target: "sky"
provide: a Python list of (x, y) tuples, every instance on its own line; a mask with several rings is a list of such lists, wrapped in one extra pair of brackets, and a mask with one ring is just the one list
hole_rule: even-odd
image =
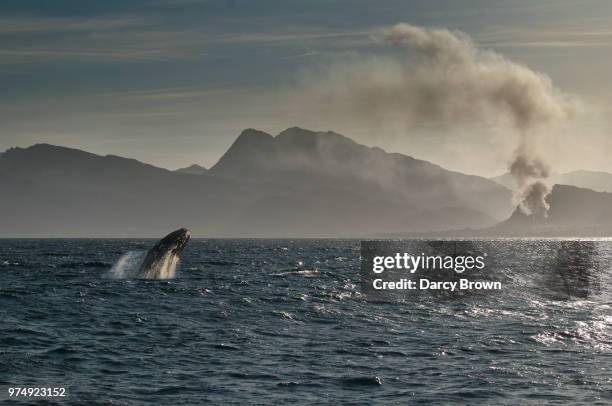
[(171, 169), (197, 164), (212, 167), (244, 128), (255, 128), (275, 134), (290, 126), (338, 132), (366, 144), (428, 160), (454, 170), (488, 176), (503, 174), (513, 152), (513, 135), (481, 122), (448, 128), (429, 122), (364, 121), (358, 114), (323, 114), (303, 98), (331, 65), (359, 66), (369, 61), (411, 58), (402, 50), (379, 43), (379, 32), (402, 21), (416, 26), (444, 28), (468, 34), (480, 49), (490, 50), (549, 77), (554, 86), (577, 101), (577, 116), (545, 136), (547, 153), (557, 172), (579, 169), (612, 171), (612, 27), (612, 2), (605, 0), (464, 0), (308, 0), (209, 0), (83, 1), (3, 0), (0, 4), (0, 150), (43, 143), (69, 146), (100, 154), (122, 155)]

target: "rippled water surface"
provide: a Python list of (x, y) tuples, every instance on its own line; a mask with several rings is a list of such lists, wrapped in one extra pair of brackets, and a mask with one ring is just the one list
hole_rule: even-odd
[(125, 253), (146, 250), (155, 242), (147, 240), (0, 240), (0, 385), (12, 384), (69, 385), (73, 404), (108, 404), (289, 403), (473, 403), (494, 404), (555, 403), (608, 404), (612, 401), (612, 314), (610, 294), (610, 242), (598, 242), (586, 251), (549, 242), (503, 242), (516, 258), (495, 266), (504, 279), (503, 291), (457, 297), (423, 295), (398, 301), (372, 301), (359, 293), (359, 241), (192, 240), (183, 254), (175, 280), (111, 279), (111, 268)]

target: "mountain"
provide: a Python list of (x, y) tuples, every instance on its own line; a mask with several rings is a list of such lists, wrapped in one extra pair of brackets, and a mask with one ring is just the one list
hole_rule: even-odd
[(589, 189), (557, 184), (553, 186), (552, 192), (546, 199), (551, 207), (546, 217), (527, 216), (517, 208), (509, 219), (490, 229), (490, 233), (504, 235), (524, 235), (563, 236), (567, 237), (576, 236), (612, 236), (612, 193), (598, 192)]
[(315, 132), (295, 127), (285, 130), (275, 137), (257, 130), (250, 129), (243, 132), (215, 166), (210, 169), (210, 174), (226, 178), (248, 180), (254, 182), (289, 185), (295, 189), (312, 192), (318, 189), (328, 188), (347, 193), (356, 198), (370, 200), (381, 200), (401, 205), (404, 211), (408, 208), (430, 211), (461, 207), (477, 211), (491, 218), (501, 219), (508, 216), (512, 209), (510, 191), (484, 178), (450, 171), (431, 163), (400, 154), (388, 153), (377, 147), (367, 147), (334, 132)]
[(208, 170), (206, 168), (196, 164), (193, 164), (187, 167), (177, 169), (173, 172), (192, 175), (201, 175), (205, 174)]
[(102, 156), (74, 149), (39, 143), (27, 148), (13, 148), (0, 155), (0, 237), (102, 237), (159, 236), (181, 226), (189, 227), (196, 236), (217, 237), (360, 237), (384, 232), (419, 231), (488, 227), (511, 214), (510, 191), (487, 179), (450, 171), (428, 162), (361, 145), (346, 137), (332, 132), (315, 132), (292, 127), (275, 136), (255, 130), (244, 130), (215, 166), (199, 176), (160, 168), (131, 159), (111, 155)]
[(39, 144), (28, 148), (14, 148), (7, 151), (0, 157), (0, 188), (2, 195), (0, 202), (0, 236), (47, 237), (62, 236), (85, 237), (93, 236), (104, 237), (156, 236), (182, 225), (191, 225), (201, 233), (222, 229), (228, 212), (244, 210), (244, 198), (253, 199), (262, 194), (253, 187), (211, 177), (179, 174), (134, 160), (113, 156), (101, 156), (73, 149), (43, 144)]
[[(586, 188), (601, 192), (612, 192), (612, 173), (593, 171), (580, 170), (561, 174), (555, 174), (550, 178), (551, 184), (561, 184), (574, 186), (582, 188)], [(514, 183), (511, 174), (507, 173), (497, 177), (489, 178), (492, 180), (510, 189), (514, 189)]]
[(581, 170), (566, 173), (553, 177), (555, 183), (577, 186), (577, 187), (586, 188), (601, 192), (612, 192), (612, 174), (607, 172), (589, 171)]
[(489, 179), (511, 190), (513, 190), (515, 187), (514, 179), (510, 173), (506, 173), (500, 176), (492, 177)]

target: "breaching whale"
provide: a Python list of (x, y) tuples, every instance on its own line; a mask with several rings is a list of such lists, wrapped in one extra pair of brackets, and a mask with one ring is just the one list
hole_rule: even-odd
[(149, 279), (167, 279), (173, 277), (179, 254), (182, 252), (190, 238), (191, 232), (184, 228), (180, 228), (164, 237), (152, 248), (147, 252), (146, 256), (141, 265), (138, 274), (138, 278)]

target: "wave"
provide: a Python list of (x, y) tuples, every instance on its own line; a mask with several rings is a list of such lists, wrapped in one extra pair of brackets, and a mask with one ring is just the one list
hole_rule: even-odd
[(383, 384), (382, 378), (375, 376), (361, 376), (359, 377), (345, 377), (340, 379), (340, 384), (347, 386), (379, 386)]
[(279, 277), (292, 276), (315, 277), (321, 274), (321, 272), (317, 270), (290, 270), (292, 271), (288, 271), (269, 274), (271, 276)]
[(102, 261), (88, 261), (84, 262), (77, 262), (65, 263), (60, 265), (61, 268), (110, 268), (112, 267), (112, 263), (110, 263)]

